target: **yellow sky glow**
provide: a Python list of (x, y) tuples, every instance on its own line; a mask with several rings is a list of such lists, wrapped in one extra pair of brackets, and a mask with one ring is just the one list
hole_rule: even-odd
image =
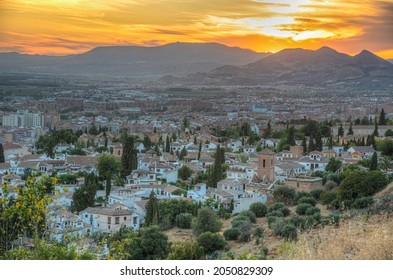
[(156, 46), (178, 41), (185, 42), (215, 42), (261, 51), (274, 52), (286, 48), (298, 47), (316, 49), (326, 45), (346, 53), (355, 54), (366, 48), (385, 58), (393, 58), (393, 0), (378, 1), (366, 0), (192, 0), (98, 0), (94, 1), (84, 0), (1, 0), (0, 5), (0, 52), (13, 51), (31, 54), (65, 55), (85, 52), (97, 46), (120, 45)]

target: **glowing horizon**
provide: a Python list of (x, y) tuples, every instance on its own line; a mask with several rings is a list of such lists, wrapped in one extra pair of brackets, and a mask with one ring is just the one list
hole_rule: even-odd
[(317, 49), (323, 46), (328, 46), (341, 52), (353, 55), (366, 49), (384, 58), (393, 58), (393, 0), (382, 1), (338, 0), (198, 0), (114, 0), (110, 1), (98, 0), (93, 2), (85, 0), (2, 0), (0, 4), (0, 52), (12, 51), (29, 54), (63, 55), (83, 53), (99, 46), (123, 46), (127, 45), (146, 46), (157, 46), (175, 42), (214, 42), (261, 52), (275, 52), (287, 48)]

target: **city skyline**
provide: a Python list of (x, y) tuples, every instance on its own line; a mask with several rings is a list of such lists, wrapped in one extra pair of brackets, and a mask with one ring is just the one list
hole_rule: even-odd
[(157, 46), (175, 42), (213, 42), (250, 49), (259, 52), (275, 52), (287, 48), (296, 48), (317, 49), (323, 46), (329, 46), (339, 51), (353, 55), (367, 49), (386, 59), (393, 58), (393, 23), (390, 15), (393, 10), (393, 1), (365, 1), (351, 0), (339, 1), (335, 0), (329, 1), (302, 0), (294, 1), (253, 0), (199, 1), (194, 0), (134, 1), (116, 0), (109, 3), (105, 1), (63, 0), (36, 1), (6, 0), (0, 3), (1, 26), (0, 37), (0, 52), (8, 52), (12, 51), (29, 54), (65, 55), (82, 53), (99, 46), (118, 45)]

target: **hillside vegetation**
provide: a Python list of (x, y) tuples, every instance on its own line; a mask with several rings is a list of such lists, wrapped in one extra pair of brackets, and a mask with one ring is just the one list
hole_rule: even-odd
[(352, 260), (364, 260), (368, 259), (377, 260), (393, 260), (393, 184), (390, 184), (383, 190), (374, 196), (376, 203), (370, 208), (364, 211), (347, 213), (338, 227), (331, 226), (313, 230), (306, 234), (301, 235), (297, 243), (284, 243), (279, 245), (277, 258), (288, 259), (313, 260), (343, 260), (347, 259)]

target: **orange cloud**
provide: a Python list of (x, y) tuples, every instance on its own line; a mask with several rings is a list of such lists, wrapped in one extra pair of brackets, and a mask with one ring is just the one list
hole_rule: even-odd
[(108, 45), (140, 45), (151, 46), (179, 41), (188, 42), (209, 42), (213, 41), (256, 50), (274, 52), (284, 48), (292, 47), (317, 48), (326, 45), (336, 48), (341, 52), (355, 53), (365, 49), (377, 52), (384, 57), (389, 57), (393, 44), (393, 1), (351, 0), (333, 0), (329, 1), (307, 0), (138, 0), (98, 0), (94, 1), (82, 0), (2, 0), (0, 4), (0, 51), (17, 51), (25, 53), (56, 54), (68, 54), (85, 52), (97, 46)]

